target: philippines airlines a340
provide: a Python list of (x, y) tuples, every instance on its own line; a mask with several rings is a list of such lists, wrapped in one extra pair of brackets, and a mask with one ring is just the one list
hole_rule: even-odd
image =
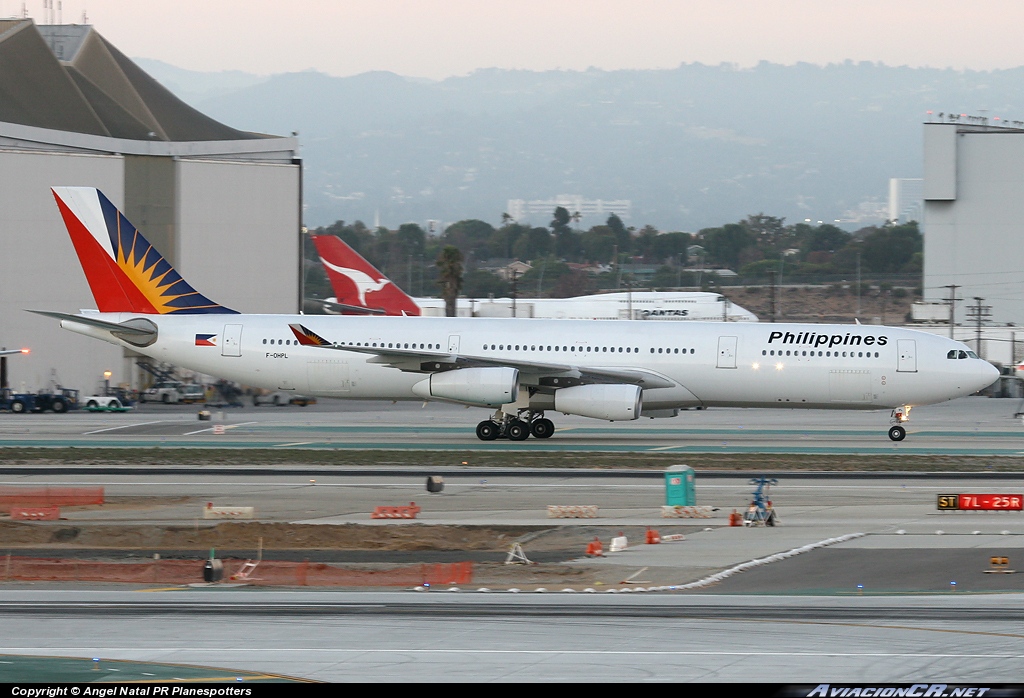
[[(461, 317), (510, 317), (564, 319), (632, 319), (670, 321), (701, 321), (757, 322), (756, 315), (716, 293), (635, 291), (606, 293), (566, 298), (520, 298), (477, 299), (461, 298), (457, 299), (457, 315)], [(312, 239), (335, 295), (321, 302), (326, 312), (333, 314), (367, 314), (417, 316), (445, 316), (445, 300), (437, 298), (410, 297), (341, 239), (332, 235), (312, 235)]]
[(480, 440), (549, 438), (556, 428), (546, 414), (561, 413), (612, 421), (676, 415), (681, 408), (729, 406), (893, 411), (888, 437), (902, 441), (909, 408), (967, 396), (993, 383), (999, 372), (961, 343), (927, 333), (883, 326), (740, 323), (623, 323), (619, 321), (378, 317), (239, 314), (205, 297), (189, 285), (97, 189), (62, 187), (52, 190), (99, 309), (94, 312), (35, 311), (59, 319), (63, 328), (133, 350), (161, 361), (253, 386), (337, 398), (397, 400), (439, 400), (494, 410), (475, 427)]

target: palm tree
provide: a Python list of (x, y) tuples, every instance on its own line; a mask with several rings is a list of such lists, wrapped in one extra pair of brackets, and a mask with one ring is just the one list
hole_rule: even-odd
[(463, 281), (463, 256), (458, 248), (448, 244), (442, 250), (436, 262), (440, 272), (438, 283), (441, 289), (441, 296), (445, 299), (446, 316), (455, 318), (457, 299), (461, 290)]

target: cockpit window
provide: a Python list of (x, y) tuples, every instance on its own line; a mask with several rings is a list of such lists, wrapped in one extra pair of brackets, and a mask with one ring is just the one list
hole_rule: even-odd
[(979, 358), (977, 354), (976, 353), (972, 351), (967, 351), (969, 352), (966, 352), (969, 358), (971, 358), (975, 359)]
[(957, 350), (950, 350), (947, 354), (947, 359), (956, 359), (957, 357)]
[(958, 359), (964, 359), (968, 358), (968, 352), (961, 350), (960, 350), (958, 355)]

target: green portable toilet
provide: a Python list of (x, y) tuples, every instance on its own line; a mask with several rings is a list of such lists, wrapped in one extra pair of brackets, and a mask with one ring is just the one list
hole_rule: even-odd
[(666, 493), (665, 504), (669, 506), (696, 506), (695, 481), (695, 471), (691, 467), (684, 465), (674, 465), (667, 468), (665, 472), (665, 489)]

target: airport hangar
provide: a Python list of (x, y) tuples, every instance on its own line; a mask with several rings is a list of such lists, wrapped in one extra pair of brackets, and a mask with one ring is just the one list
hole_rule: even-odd
[(924, 275), (925, 297), (934, 302), (950, 298), (950, 285), (955, 285), (956, 303), (957, 338), (966, 340), (974, 337), (975, 320), (967, 314), (977, 298), (983, 298), (982, 306), (991, 306), (991, 316), (984, 324), (1003, 326), (1024, 324), (1024, 245), (1020, 244), (1024, 219), (1024, 122), (957, 114), (936, 114), (924, 126)]
[(72, 312), (96, 306), (49, 188), (53, 186), (94, 186), (104, 192), (193, 286), (213, 300), (244, 313), (296, 312), (301, 306), (300, 287), (301, 166), (297, 139), (244, 132), (219, 123), (185, 104), (143, 71), (91, 27), (83, 25), (36, 25), (31, 19), (0, 19), (0, 347), (31, 347), (31, 354), (9, 360), (10, 387), (34, 391), (59, 385), (93, 392), (110, 370), (110, 383), (138, 383), (137, 366), (122, 350), (59, 329), (57, 321), (25, 312), (26, 308)]

